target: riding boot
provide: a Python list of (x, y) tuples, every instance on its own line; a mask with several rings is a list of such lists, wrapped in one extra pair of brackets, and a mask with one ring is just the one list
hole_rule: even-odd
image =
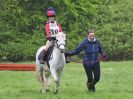
[(45, 61), (44, 58), (46, 55), (46, 50), (44, 48), (39, 55), (39, 58), (40, 64), (44, 64)]
[(66, 63), (70, 63), (70, 60), (69, 60), (67, 55), (65, 53), (65, 57)]

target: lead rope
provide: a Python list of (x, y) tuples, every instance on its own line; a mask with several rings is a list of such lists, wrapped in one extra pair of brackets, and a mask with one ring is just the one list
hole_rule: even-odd
[(70, 60), (71, 61), (77, 63), (92, 63), (90, 64), (95, 63), (96, 63), (100, 61), (100, 60), (104, 60), (101, 58), (100, 57), (97, 61), (87, 62), (83, 62), (77, 61), (73, 59), (69, 56), (67, 56)]

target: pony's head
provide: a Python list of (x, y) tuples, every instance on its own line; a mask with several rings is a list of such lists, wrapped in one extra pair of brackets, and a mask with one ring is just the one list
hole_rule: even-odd
[(66, 37), (65, 33), (61, 32), (59, 32), (56, 36), (56, 41), (58, 49), (63, 53), (65, 52), (65, 47)]

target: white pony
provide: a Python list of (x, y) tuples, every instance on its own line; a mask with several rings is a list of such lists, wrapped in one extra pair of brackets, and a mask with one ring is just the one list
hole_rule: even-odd
[[(40, 53), (45, 47), (46, 46), (41, 46), (43, 47), (39, 48), (36, 54), (36, 68), (38, 80), (41, 82), (42, 87), (41, 91), (42, 89), (42, 94), (45, 93), (44, 86), (45, 84), (46, 86), (46, 91), (49, 91), (50, 89), (50, 82), (49, 77), (51, 74), (53, 78), (55, 83), (55, 88), (54, 93), (58, 93), (58, 90), (61, 76), (63, 72), (64, 65), (66, 64), (64, 52), (65, 51), (65, 47), (66, 35), (62, 32), (58, 32), (60, 33), (56, 34), (56, 43), (55, 41), (53, 51), (52, 53), (49, 62), (48, 60), (49, 66), (48, 66), (45, 61), (45, 64), (40, 64), (38, 58), (38, 57)], [(43, 73), (44, 71), (44, 75), (43, 77)]]

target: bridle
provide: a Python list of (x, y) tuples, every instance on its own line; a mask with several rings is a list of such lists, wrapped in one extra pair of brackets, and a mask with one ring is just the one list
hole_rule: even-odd
[(62, 43), (58, 45), (58, 43), (56, 42), (58, 50), (62, 44), (64, 46), (66, 45)]
[[(61, 49), (60, 50), (60, 46), (62, 46), (62, 44), (65, 48), (65, 43), (61, 42), (63, 43), (58, 44), (58, 40), (57, 39), (55, 40), (56, 46), (60, 51)], [(65, 52), (65, 50), (63, 52), (61, 51), (62, 54), (63, 53)], [(62, 40), (65, 42), (67, 40)], [(63, 38), (62, 37), (62, 39), (63, 39)]]

